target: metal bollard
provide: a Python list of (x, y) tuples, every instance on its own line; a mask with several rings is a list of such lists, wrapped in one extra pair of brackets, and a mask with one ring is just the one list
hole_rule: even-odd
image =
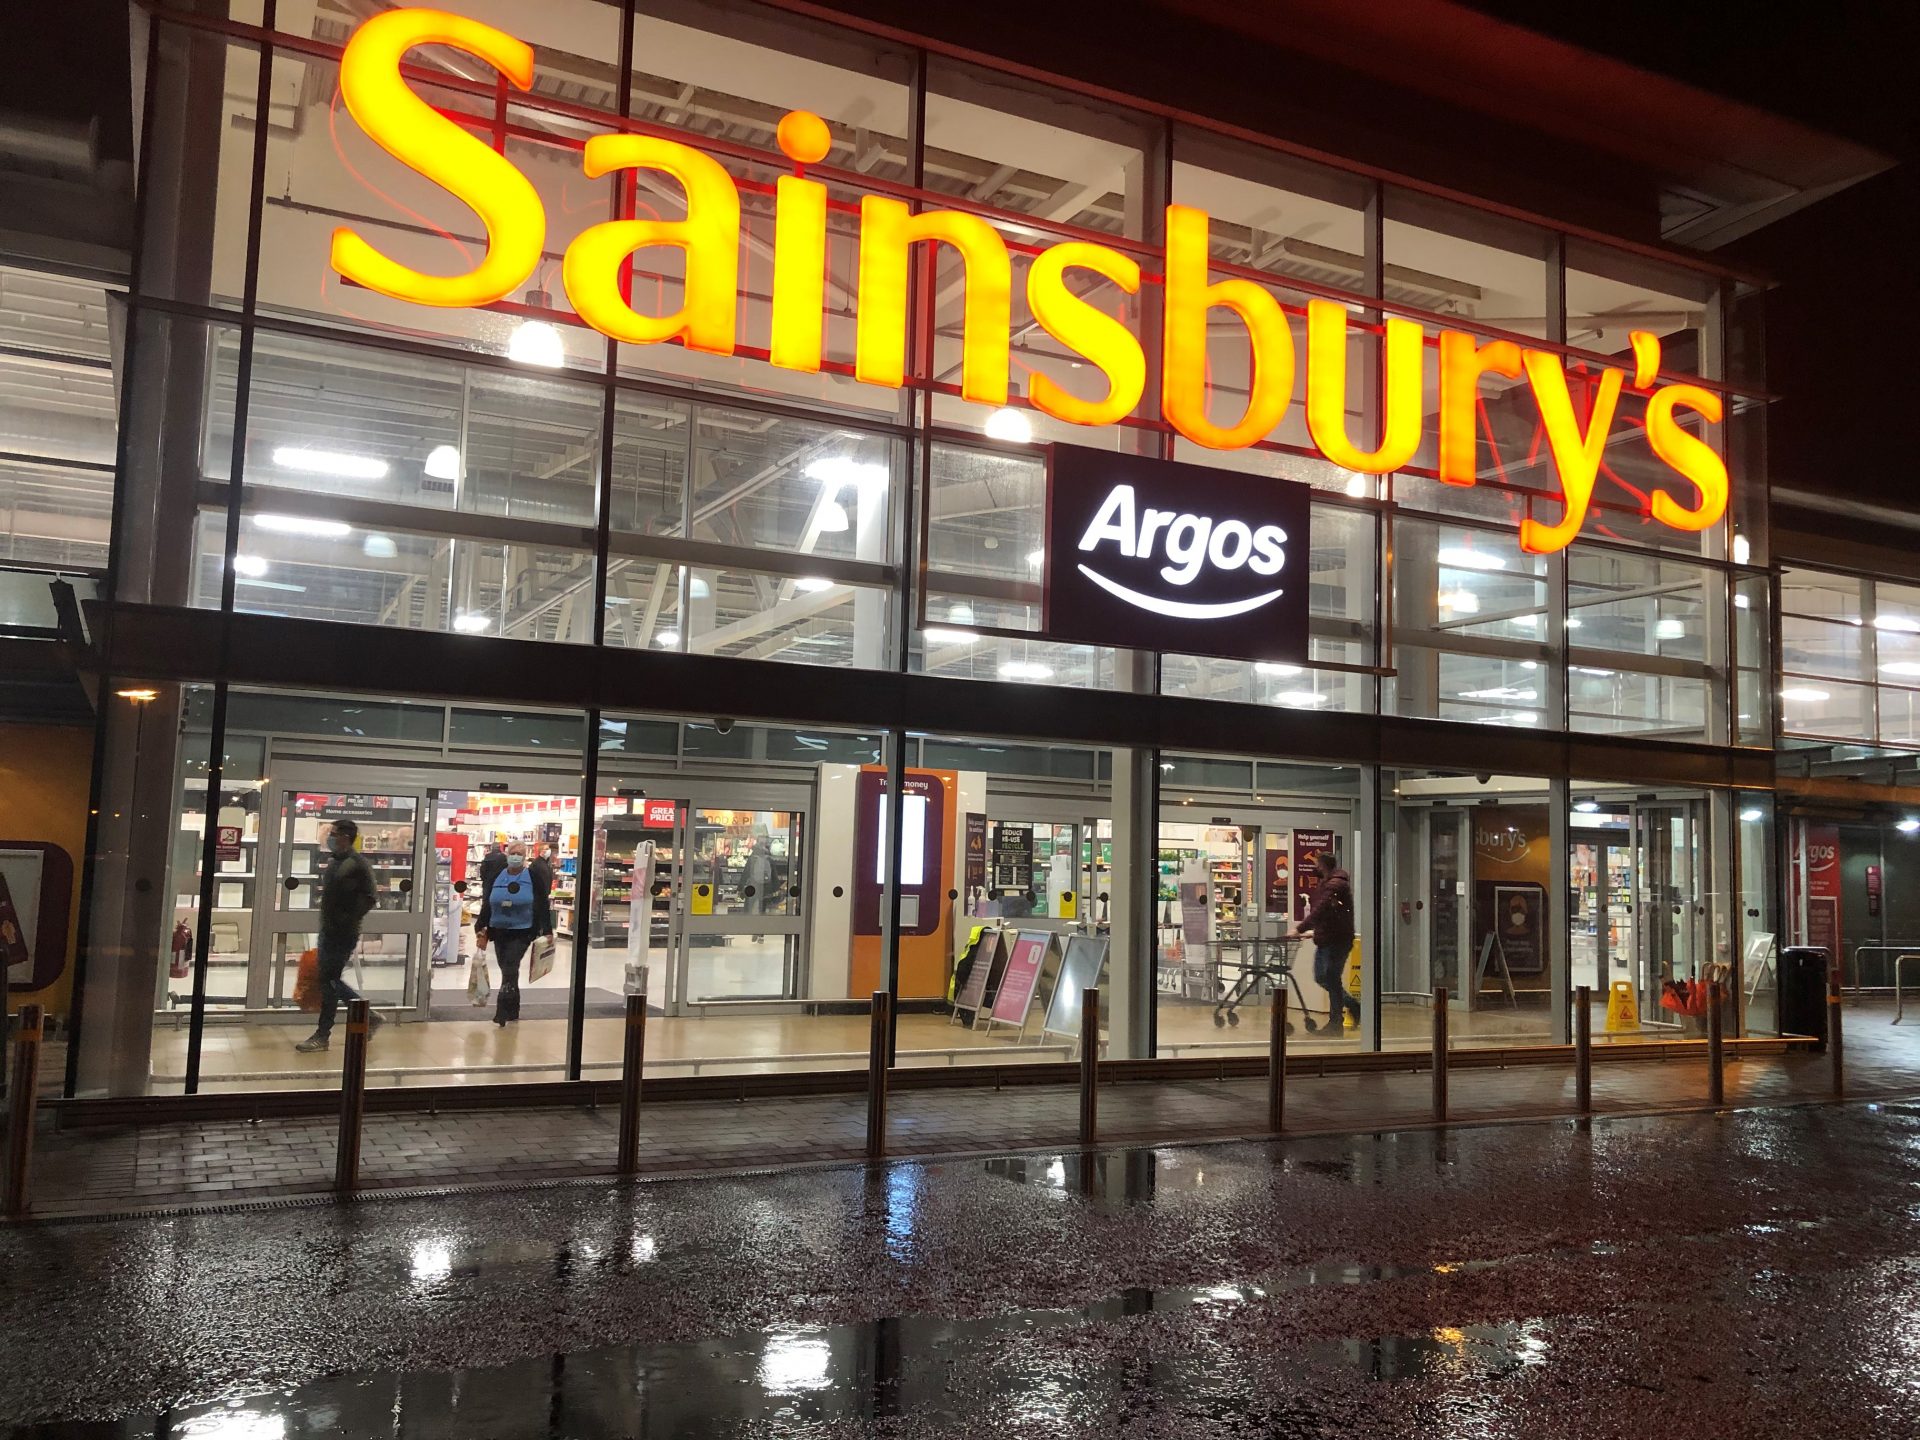
[(1286, 1058), (1287, 1012), (1288, 1005), (1286, 991), (1276, 989), (1272, 997), (1268, 1090), (1268, 1126), (1270, 1133), (1279, 1134), (1284, 1130), (1285, 1072)]
[(26, 1215), (30, 1204), (30, 1176), (37, 1096), (39, 1054), (44, 1032), (44, 1013), (41, 1006), (29, 1003), (21, 1008), (10, 1080), (11, 1088), (4, 1204), (5, 1214), (14, 1218)]
[(348, 1005), (342, 1079), (342, 1097), (338, 1133), (334, 1190), (337, 1195), (350, 1195), (357, 1190), (360, 1153), (363, 1128), (370, 1007), (365, 999), (353, 999)]
[(1831, 1060), (1833, 1093), (1836, 1098), (1843, 1098), (1845, 1094), (1845, 1078), (1843, 1054), (1842, 995), (1837, 970), (1830, 982), (1828, 998), (1829, 1023), (1828, 1028), (1828, 1048)]
[(1591, 987), (1582, 985), (1575, 989), (1574, 1046), (1576, 1096), (1576, 1112), (1583, 1116), (1592, 1114), (1591, 1071), (1592, 1057), (1591, 1034)]
[(887, 1064), (892, 998), (889, 992), (882, 990), (873, 992), (872, 1000), (867, 1111), (866, 1154), (871, 1159), (883, 1158), (886, 1152), (887, 1132)]
[(1433, 1115), (1436, 1122), (1443, 1123), (1447, 1120), (1448, 1102), (1448, 1085), (1447, 1062), (1448, 1033), (1447, 990), (1445, 986), (1436, 986), (1433, 993)]
[(1709, 993), (1708, 1037), (1709, 1102), (1716, 1107), (1724, 1105), (1724, 1054), (1722, 1008), (1723, 988), (1720, 982), (1710, 982)]
[(1100, 994), (1096, 988), (1088, 988), (1083, 991), (1080, 1049), (1080, 1108), (1079, 1137), (1082, 1147), (1097, 1144), (1098, 1072), (1100, 1016)]
[(645, 1032), (647, 1016), (647, 998), (644, 992), (626, 997), (617, 1169), (617, 1173), (624, 1176), (636, 1173), (638, 1166), (638, 1130), (645, 1048)]

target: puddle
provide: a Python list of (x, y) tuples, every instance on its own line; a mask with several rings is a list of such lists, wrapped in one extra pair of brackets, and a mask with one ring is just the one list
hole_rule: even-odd
[[(908, 1317), (847, 1326), (792, 1327), (704, 1342), (612, 1346), (448, 1373), (363, 1372), (320, 1379), (292, 1390), (105, 1423), (13, 1427), (4, 1433), (19, 1440), (90, 1437), (141, 1440), (294, 1440), (404, 1435), (416, 1439), (627, 1436), (642, 1440), (712, 1437), (912, 1415), (921, 1427), (943, 1422), (975, 1428), (984, 1405), (1006, 1421), (1100, 1419), (1144, 1404), (1200, 1402), (1215, 1389), (1215, 1353), (1167, 1354), (1142, 1374), (1135, 1360), (1136, 1341), (1120, 1322), (1203, 1311), (1177, 1327), (1179, 1335), (1303, 1285), (1363, 1283), (1397, 1274), (1372, 1266), (1308, 1268), (1265, 1284), (1129, 1290), (1085, 1308), (1018, 1312), (979, 1320)], [(1311, 1341), (1275, 1350), (1279, 1368), (1303, 1375), (1327, 1370), (1380, 1383), (1432, 1379), (1475, 1386), (1541, 1363), (1549, 1352), (1542, 1321), (1443, 1328), (1417, 1335)]]

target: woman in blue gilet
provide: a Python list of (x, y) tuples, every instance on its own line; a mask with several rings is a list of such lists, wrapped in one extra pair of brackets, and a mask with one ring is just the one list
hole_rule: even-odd
[(552, 923), (541, 914), (547, 907), (547, 897), (538, 893), (535, 875), (528, 867), (525, 846), (516, 842), (508, 847), (505, 865), (495, 870), (490, 881), (483, 886), (474, 932), (482, 947), (492, 946), (499, 974), (494, 1024), (503, 1026), (520, 1018), (519, 974), (522, 961), (543, 923), (549, 930)]

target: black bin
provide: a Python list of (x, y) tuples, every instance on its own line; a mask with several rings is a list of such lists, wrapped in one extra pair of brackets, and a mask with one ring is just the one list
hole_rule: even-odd
[(1778, 1026), (1781, 1035), (1816, 1036), (1824, 1050), (1827, 1032), (1828, 955), (1825, 949), (1816, 947), (1786, 947), (1780, 956)]

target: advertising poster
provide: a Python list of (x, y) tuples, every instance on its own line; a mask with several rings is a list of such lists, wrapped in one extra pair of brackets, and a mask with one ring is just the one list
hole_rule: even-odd
[(1265, 912), (1271, 916), (1284, 916), (1287, 912), (1290, 877), (1290, 858), (1286, 849), (1277, 847), (1265, 851)]
[(1472, 818), (1474, 900), (1472, 954), (1477, 957), (1483, 952), (1489, 936), (1497, 936), (1510, 975), (1520, 987), (1538, 989), (1545, 981), (1551, 847), (1548, 808), (1541, 805), (1494, 805), (1477, 807)]
[(1512, 974), (1539, 974), (1546, 965), (1544, 921), (1545, 889), (1539, 885), (1523, 882), (1495, 885), (1493, 891), (1493, 917), (1501, 951)]
[(1799, 822), (1793, 826), (1794, 862), (1792, 868), (1796, 898), (1806, 913), (1803, 943), (1826, 951), (1833, 966), (1842, 964), (1840, 836), (1837, 825)]
[(1023, 931), (1018, 933), (1011, 947), (998, 993), (990, 1013), (994, 1021), (1024, 1027), (1034, 1000), (1051, 937), (1047, 932)]
[(987, 817), (983, 814), (969, 812), (965, 818), (965, 885), (970, 891), (985, 888), (987, 875), (986, 860)]
[(1868, 865), (1865, 870), (1865, 877), (1867, 912), (1870, 917), (1878, 917), (1881, 911), (1882, 889), (1882, 876), (1881, 867), (1877, 865)]
[(1012, 890), (1023, 892), (1032, 887), (1034, 841), (1032, 827), (1002, 823), (993, 829), (993, 889), (998, 890)]
[(1083, 935), (1068, 937), (1043, 1029), (1048, 1034), (1078, 1036), (1082, 1023), (1084, 990), (1098, 987), (1105, 973), (1109, 943), (1108, 938)]
[(216, 827), (216, 861), (223, 864), (239, 861), (242, 857), (242, 827), (237, 825), (223, 825)]
[(997, 930), (987, 929), (982, 934), (975, 948), (965, 977), (955, 996), (955, 1010), (977, 1013), (995, 991), (993, 983), (1004, 967), (1006, 949), (1003, 935)]
[(1337, 843), (1334, 831), (1323, 829), (1294, 829), (1292, 833), (1291, 853), (1294, 870), (1294, 898), (1293, 917), (1295, 926), (1303, 922), (1311, 909), (1319, 887), (1317, 860), (1322, 853), (1334, 856), (1337, 862)]

